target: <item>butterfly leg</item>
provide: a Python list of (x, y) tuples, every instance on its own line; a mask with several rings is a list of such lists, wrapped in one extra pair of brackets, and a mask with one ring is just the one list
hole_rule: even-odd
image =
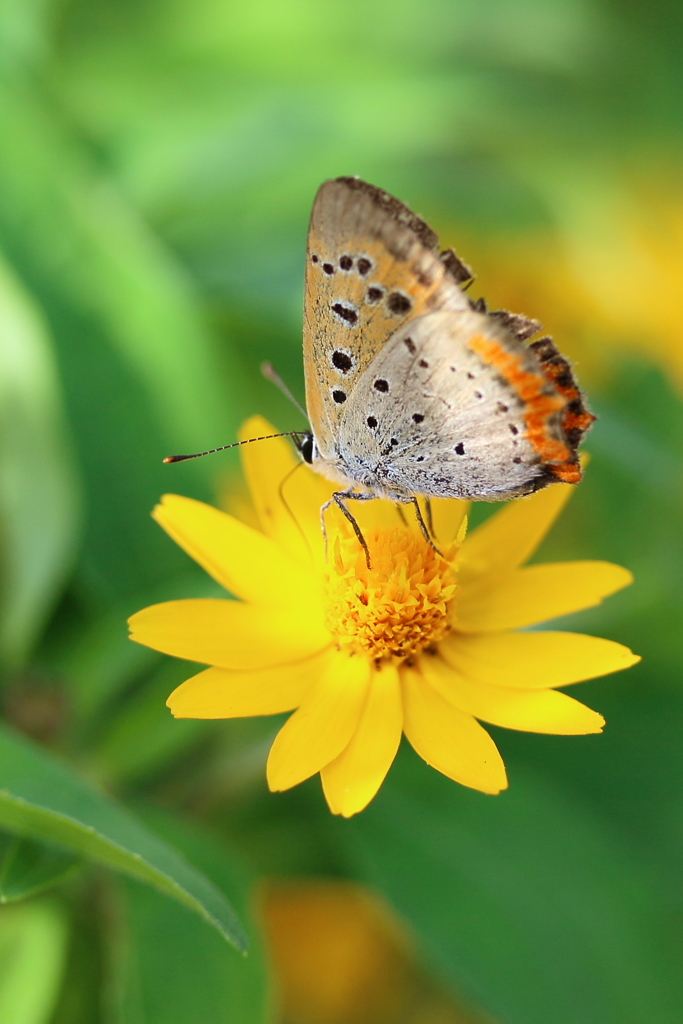
[[(417, 498), (414, 496), (398, 499), (404, 504), (412, 504), (415, 510), (416, 518), (422, 534), (424, 538), (436, 553), (441, 557), (444, 557), (434, 543), (423, 517)], [(428, 510), (428, 518), (432, 518)]]
[(324, 517), (326, 511), (334, 503), (350, 523), (359, 542), (364, 550), (367, 568), (372, 568), (368, 546), (356, 520), (344, 503), (344, 500), (357, 500), (362, 501), (375, 499), (375, 495), (364, 492), (345, 491), (333, 493), (332, 497), (321, 507), (320, 514), (325, 547), (325, 555), (327, 559), (327, 535)]
[(425, 504), (427, 516), (427, 524), (429, 532), (431, 537), (434, 537), (434, 532), (432, 511), (431, 500), (428, 496), (425, 499)]

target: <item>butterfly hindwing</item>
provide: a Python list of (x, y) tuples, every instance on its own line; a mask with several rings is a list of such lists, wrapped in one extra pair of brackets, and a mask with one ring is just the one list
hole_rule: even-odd
[(347, 402), (367, 367), (402, 325), (433, 310), (467, 310), (468, 303), (458, 284), (471, 275), (453, 254), (438, 255), (436, 234), (398, 200), (356, 178), (343, 178), (325, 182), (317, 193), (312, 212), (308, 238), (304, 314), (304, 362), (307, 409), (322, 458), (332, 457), (334, 442)]
[(338, 444), (340, 459), (351, 467), (376, 466), (387, 492), (496, 500), (528, 493), (553, 479), (551, 466), (576, 462), (565, 441), (561, 425), (566, 402), (543, 372), (534, 353), (491, 318), (470, 310), (456, 313), (445, 311), (422, 316), (400, 328), (363, 373), (350, 397), (340, 425)]

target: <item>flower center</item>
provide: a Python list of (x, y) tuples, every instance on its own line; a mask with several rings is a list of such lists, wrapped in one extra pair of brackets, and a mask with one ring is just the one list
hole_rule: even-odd
[(390, 659), (394, 661), (409, 659), (440, 640), (450, 627), (449, 619), (457, 584), (452, 564), (440, 557), (424, 539), (401, 525), (388, 530), (379, 528), (365, 535), (370, 554), (371, 568), (367, 567), (364, 552), (355, 537), (336, 537), (333, 557), (328, 564), (324, 591), (327, 626), (340, 647), (367, 654), (375, 660)]

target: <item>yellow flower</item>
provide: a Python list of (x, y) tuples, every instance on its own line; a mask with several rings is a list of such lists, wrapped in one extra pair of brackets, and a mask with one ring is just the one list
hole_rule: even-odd
[[(443, 558), (424, 540), (412, 519), (384, 500), (359, 503), (353, 508), (370, 549), (371, 569), (346, 520), (333, 508), (327, 517), (328, 559), (325, 555), (318, 512), (333, 486), (297, 462), (288, 444), (279, 439), (242, 447), (244, 469), (262, 530), (203, 503), (167, 494), (153, 515), (171, 537), (238, 600), (198, 599), (172, 601), (147, 608), (130, 619), (131, 639), (168, 654), (212, 666), (177, 687), (167, 702), (175, 717), (228, 718), (295, 711), (274, 738), (266, 772), (271, 791), (286, 790), (319, 772), (327, 802), (334, 813), (349, 816), (363, 809), (377, 792), (393, 760), (403, 731), (418, 754), (430, 765), (461, 784), (494, 794), (507, 786), (505, 768), (497, 748), (478, 720), (519, 730), (563, 734), (599, 733), (604, 723), (601, 716), (555, 688), (629, 667), (639, 659), (625, 647), (604, 639), (563, 632), (517, 632), (521, 628), (589, 607), (631, 582), (629, 571), (602, 561), (522, 566), (539, 544), (572, 491), (562, 484), (509, 504), (466, 537), (466, 502), (433, 501), (434, 530)], [(264, 420), (255, 417), (244, 426), (242, 436), (260, 436), (273, 430)]]

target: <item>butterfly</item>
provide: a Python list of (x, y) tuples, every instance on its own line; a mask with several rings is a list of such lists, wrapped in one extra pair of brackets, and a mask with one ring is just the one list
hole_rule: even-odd
[[(432, 543), (417, 497), (500, 501), (532, 493), (552, 483), (576, 484), (582, 479), (577, 446), (595, 418), (586, 407), (570, 366), (548, 336), (528, 343), (542, 328), (538, 321), (501, 310), (489, 311), (482, 299), (472, 301), (465, 292), (474, 275), (452, 250), (439, 251), (437, 235), (400, 200), (356, 177), (342, 177), (322, 183), (314, 200), (307, 239), (303, 337), (303, 358), (309, 431), (292, 434), (304, 462), (340, 486), (322, 511), (334, 502), (351, 523), (369, 561), (368, 547), (346, 502), (382, 498), (401, 504), (413, 504), (423, 534)], [(173, 456), (167, 462), (195, 456)]]
[(474, 275), (452, 250), (439, 252), (437, 235), (402, 202), (358, 178), (344, 177), (322, 183), (313, 205), (306, 251), (303, 351), (307, 411), (311, 429), (299, 442), (302, 457), (317, 471), (343, 487), (331, 499), (345, 511), (345, 501), (379, 497), (402, 503), (413, 503), (420, 517), (417, 496), (498, 501), (526, 495), (555, 482), (577, 484), (582, 476), (576, 449), (592, 420), (569, 364), (548, 337), (526, 344), (542, 327), (537, 321), (503, 311), (488, 311), (483, 300), (471, 301), (464, 290)]

